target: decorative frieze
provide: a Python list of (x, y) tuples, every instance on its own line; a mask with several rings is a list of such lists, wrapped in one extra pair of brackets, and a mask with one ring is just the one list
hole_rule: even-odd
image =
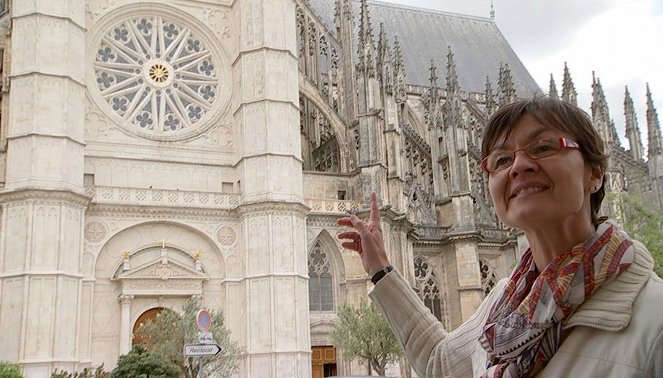
[(355, 212), (359, 211), (361, 207), (361, 203), (356, 201), (348, 200), (320, 199), (306, 199), (306, 205), (310, 207), (312, 213), (324, 213), (343, 214), (351, 212)]
[(93, 204), (115, 204), (149, 206), (184, 207), (191, 208), (220, 209), (224, 209), (228, 210), (237, 208), (241, 203), (241, 195), (232, 193), (216, 193), (158, 189), (129, 188), (96, 186), (94, 187), (86, 187), (86, 194), (90, 196)]

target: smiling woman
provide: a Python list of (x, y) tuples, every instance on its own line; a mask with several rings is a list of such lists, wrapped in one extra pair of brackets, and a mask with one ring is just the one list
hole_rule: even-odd
[(421, 302), (397, 269), (391, 268), (384, 246), (376, 195), (371, 195), (371, 210), (367, 222), (353, 215), (338, 220), (339, 224), (354, 228), (339, 234), (344, 247), (358, 252), (366, 271), (376, 284), (371, 296), (401, 342), (411, 363), (419, 375), (429, 377), (455, 376), (510, 377), (533, 376), (616, 377), (663, 376), (663, 321), (660, 317), (660, 299), (663, 295), (663, 281), (654, 273), (652, 256), (641, 243), (630, 238), (617, 223), (597, 215), (603, 198), (607, 160), (603, 144), (588, 115), (574, 105), (550, 98), (533, 98), (502, 106), (488, 122), (482, 146), (483, 166), (488, 176), (490, 193), (498, 216), (505, 224), (523, 229), (529, 245), (508, 279), (498, 282), (474, 315), (457, 329), (448, 332)]

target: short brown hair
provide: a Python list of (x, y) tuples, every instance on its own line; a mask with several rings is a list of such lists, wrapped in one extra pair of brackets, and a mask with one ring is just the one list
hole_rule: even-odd
[[(514, 126), (523, 115), (528, 114), (534, 117), (540, 123), (563, 131), (574, 137), (580, 146), (580, 151), (586, 164), (593, 167), (598, 167), (605, 173), (608, 162), (608, 155), (605, 154), (604, 143), (592, 123), (590, 116), (583, 110), (567, 102), (547, 97), (538, 96), (531, 99), (519, 100), (499, 108), (488, 120), (482, 143), (482, 159), (487, 156), (499, 138), (508, 138)], [(598, 191), (590, 195), (592, 221), (596, 224), (598, 219), (598, 213), (605, 194), (605, 185), (606, 179), (604, 175), (602, 184)]]

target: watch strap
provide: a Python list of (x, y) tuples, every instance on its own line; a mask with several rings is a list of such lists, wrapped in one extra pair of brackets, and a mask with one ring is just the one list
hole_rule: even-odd
[(393, 266), (389, 265), (385, 267), (378, 271), (372, 276), (371, 281), (373, 284), (377, 284), (379, 280), (383, 278), (386, 274), (394, 270)]

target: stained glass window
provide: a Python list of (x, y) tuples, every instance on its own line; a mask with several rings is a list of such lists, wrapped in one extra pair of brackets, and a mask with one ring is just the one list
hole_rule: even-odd
[(97, 89), (112, 111), (123, 120), (124, 124), (150, 135), (171, 135), (180, 131), (194, 129), (211, 109), (219, 94), (220, 86), (217, 71), (218, 63), (211, 52), (193, 30), (161, 16), (146, 16), (127, 19), (114, 25), (101, 38), (96, 49), (96, 56), (93, 64)]
[(445, 321), (444, 311), (446, 311), (444, 297), (441, 295), (439, 282), (431, 266), (423, 256), (415, 256), (414, 261), (415, 285), (415, 290), (426, 306), (437, 319), (441, 321)]
[(332, 268), (328, 256), (322, 247), (319, 242), (310, 250), (308, 258), (309, 288), (309, 303), (310, 311), (333, 311), (333, 295)]

